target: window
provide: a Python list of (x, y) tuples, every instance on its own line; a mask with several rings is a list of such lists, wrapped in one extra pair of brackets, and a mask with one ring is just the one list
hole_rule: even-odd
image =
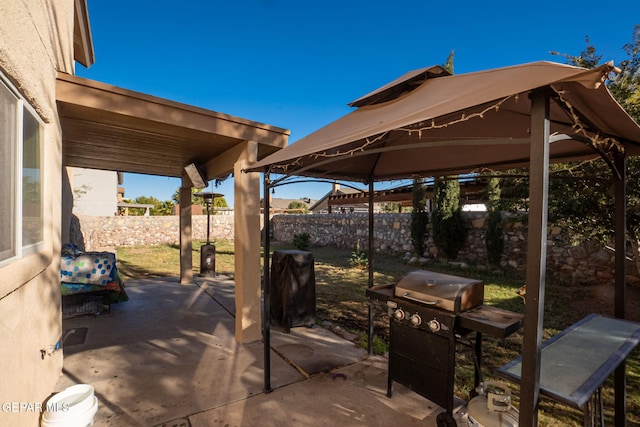
[(22, 248), (28, 248), (43, 241), (43, 212), (42, 189), (42, 139), (41, 124), (27, 109), (23, 107), (22, 168)]
[(43, 124), (32, 109), (12, 86), (0, 74), (0, 264), (14, 258), (19, 258), (38, 249), (43, 240), (44, 232), (42, 187), (43, 143)]

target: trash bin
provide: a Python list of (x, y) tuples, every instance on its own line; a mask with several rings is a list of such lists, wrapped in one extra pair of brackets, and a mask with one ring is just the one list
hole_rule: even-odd
[(315, 325), (316, 315), (316, 297), (314, 263), (313, 255), (311, 252), (296, 250), (281, 250), (273, 252), (271, 268), (271, 295), (270, 302), (271, 318), (274, 323), (283, 326), (287, 333), (291, 327), (304, 326), (311, 327)]

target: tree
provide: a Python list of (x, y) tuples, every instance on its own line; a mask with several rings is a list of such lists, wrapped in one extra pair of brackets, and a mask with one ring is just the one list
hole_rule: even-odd
[(441, 177), (435, 181), (434, 198), (435, 206), (432, 215), (432, 230), (434, 243), (446, 258), (450, 260), (455, 260), (460, 250), (466, 241), (467, 233), (466, 225), (462, 216), (462, 212), (460, 202), (460, 186), (457, 177), (451, 177), (445, 180)]
[(412, 204), (413, 208), (411, 214), (411, 221), (410, 228), (412, 245), (417, 255), (421, 257), (425, 254), (426, 244), (428, 233), (428, 224), (429, 220), (428, 213), (426, 209), (426, 188), (423, 179), (414, 179), (412, 190)]
[(226, 199), (223, 197), (216, 197), (213, 202), (213, 207), (218, 208), (227, 208), (228, 206)]
[(167, 201), (160, 202), (160, 204), (156, 206), (155, 211), (156, 212), (151, 214), (153, 215), (164, 216), (169, 216), (174, 214), (174, 208), (175, 204), (170, 200), (165, 200)]
[(487, 186), (487, 208), (488, 214), (485, 241), (488, 263), (492, 265), (498, 265), (501, 261), (504, 250), (504, 241), (502, 221), (502, 215), (500, 209), (500, 198), (501, 192), (498, 178), (493, 177), (489, 179)]
[[(614, 218), (614, 199), (612, 173), (610, 168), (605, 161), (600, 159), (592, 161), (556, 164), (550, 166), (549, 196), (549, 219), (566, 231), (569, 238), (575, 245), (592, 239), (609, 244), (613, 236)], [(611, 93), (636, 122), (640, 123), (640, 25), (635, 25), (631, 42), (624, 45), (623, 49), (628, 58), (617, 64), (621, 72), (606, 83)], [(627, 182), (627, 238), (631, 246), (636, 268), (640, 273), (640, 181), (630, 178)], [(501, 201), (504, 208), (527, 209), (528, 180), (522, 177), (526, 171), (513, 170), (504, 172), (503, 176), (520, 176), (509, 180), (509, 197)], [(550, 53), (566, 58), (567, 64), (589, 68), (598, 67), (602, 57), (586, 36), (586, 48), (577, 55), (562, 54), (557, 52)], [(627, 158), (628, 177), (635, 177), (640, 171), (640, 158)], [(506, 189), (503, 185), (503, 196)]]
[(308, 213), (308, 207), (304, 202), (298, 201), (293, 201), (289, 203), (288, 208), (288, 209), (298, 211), (296, 212), (288, 212), (291, 213)]
[[(434, 243), (447, 259), (453, 260), (457, 258), (458, 253), (466, 241), (467, 233), (466, 225), (462, 216), (462, 212), (460, 202), (460, 187), (457, 175), (448, 179), (439, 178), (435, 180), (434, 197), (434, 202), (435, 206), (432, 215), (432, 231)], [(454, 51), (452, 50), (449, 54), (444, 67), (449, 73), (454, 74)]]
[(387, 213), (392, 213), (399, 212), (400, 210), (400, 204), (392, 202), (387, 202), (389, 203), (383, 203), (381, 206), (381, 211)]
[[(154, 205), (149, 210), (149, 215), (158, 215), (155, 211), (158, 205), (161, 203), (160, 200), (152, 196), (139, 196), (132, 201), (132, 203)], [(147, 208), (135, 208), (133, 207), (128, 209), (129, 216), (143, 216), (146, 212)]]
[[(602, 160), (588, 162), (552, 165), (553, 178), (550, 182), (550, 190), (549, 217), (568, 230), (572, 239), (577, 242), (595, 238), (606, 243), (613, 236), (613, 205), (614, 201), (612, 175), (609, 166)], [(635, 25), (632, 40), (622, 48), (629, 58), (617, 64), (621, 71), (615, 78), (607, 83), (608, 88), (619, 103), (636, 121), (640, 123), (640, 25)], [(627, 213), (627, 237), (632, 247), (636, 266), (640, 272), (640, 211), (640, 181), (630, 178), (627, 183), (628, 208)], [(601, 55), (596, 55), (596, 49), (586, 37), (587, 47), (577, 56), (562, 54), (569, 64), (594, 68), (600, 63)], [(640, 172), (640, 160), (636, 158), (628, 158), (628, 176), (633, 177)]]
[(636, 25), (633, 32), (632, 41), (624, 46), (623, 49), (629, 58), (624, 60), (617, 65), (622, 71), (608, 86), (613, 95), (627, 112), (640, 124), (640, 25)]
[(443, 67), (448, 72), (453, 75), (454, 73), (454, 51), (452, 50), (449, 54), (446, 62)]
[[(206, 190), (200, 190), (192, 186), (191, 191), (191, 201), (192, 205), (198, 205), (206, 208), (206, 203), (204, 202), (204, 198), (199, 196), (195, 196), (195, 194)], [(216, 197), (213, 202), (212, 207), (229, 207), (224, 197)], [(180, 194), (179, 196), (180, 189), (178, 188), (173, 195), (172, 200), (175, 204), (179, 204)]]

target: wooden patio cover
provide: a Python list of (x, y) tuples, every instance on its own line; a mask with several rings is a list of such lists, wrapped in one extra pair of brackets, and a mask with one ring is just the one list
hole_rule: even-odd
[(62, 161), (64, 166), (69, 166), (182, 178), (180, 192), (180, 283), (192, 282), (191, 188), (193, 184), (184, 170), (187, 165), (195, 164), (208, 180), (225, 178), (234, 173), (234, 200), (236, 272), (235, 271), (237, 312), (246, 314), (236, 318), (236, 337), (241, 343), (260, 339), (260, 303), (259, 174), (241, 174), (241, 169), (286, 146), (290, 131), (281, 128), (125, 89), (111, 85), (66, 74), (60, 72), (57, 77), (56, 96), (62, 135)]
[(207, 174), (207, 179), (224, 178), (234, 169), (230, 154), (237, 145), (245, 141), (257, 141), (259, 159), (286, 146), (289, 132), (285, 129), (133, 91), (80, 77), (58, 73), (56, 97), (62, 127), (63, 149), (63, 161), (66, 166), (71, 166), (181, 178), (185, 166), (192, 163), (203, 167)]

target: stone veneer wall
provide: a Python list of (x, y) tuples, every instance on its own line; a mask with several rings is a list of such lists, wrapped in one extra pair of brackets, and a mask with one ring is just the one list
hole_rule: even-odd
[[(76, 229), (82, 232), (73, 240), (77, 243), (84, 241), (84, 250), (98, 250), (120, 246), (170, 244), (178, 244), (178, 216), (153, 216), (149, 217), (131, 216), (98, 217), (80, 216)], [(313, 245), (355, 248), (357, 242), (366, 247), (368, 239), (368, 213), (349, 213), (345, 214), (289, 215), (275, 215), (271, 221), (273, 241), (292, 242), (294, 234), (307, 232)], [(587, 243), (576, 247), (569, 243), (559, 227), (551, 225), (548, 232), (547, 255), (547, 269), (560, 277), (576, 283), (614, 282), (614, 253), (597, 243)], [(410, 214), (386, 213), (375, 215), (374, 234), (374, 247), (377, 252), (412, 253), (410, 238)], [(501, 264), (503, 268), (524, 272), (526, 265), (526, 217), (514, 214), (504, 214), (505, 250)], [(458, 260), (469, 264), (482, 265), (486, 264), (486, 253), (484, 240), (487, 214), (479, 212), (467, 213), (463, 214), (468, 222), (469, 235), (467, 243), (459, 253)], [(233, 215), (212, 215), (210, 240), (232, 240), (234, 221)], [(193, 235), (196, 240), (206, 240), (206, 215), (193, 216)], [(630, 263), (627, 270), (629, 283), (640, 284), (634, 265)], [(430, 239), (427, 258), (437, 258), (439, 252)]]
[[(179, 216), (116, 216), (102, 217), (77, 215), (78, 220), (72, 231), (72, 242), (85, 250), (91, 251), (123, 246), (175, 244), (179, 244)], [(212, 215), (210, 222), (210, 240), (234, 240), (234, 217), (230, 215)], [(206, 215), (193, 215), (192, 220), (192, 231), (194, 240), (206, 240), (206, 233), (207, 219)]]
[[(609, 282), (614, 283), (614, 252), (593, 241), (576, 247), (568, 243), (560, 227), (550, 225), (548, 232), (547, 255), (547, 270), (564, 279), (583, 284)], [(280, 215), (272, 218), (273, 240), (291, 242), (294, 234), (307, 232), (313, 245), (330, 245), (347, 248), (355, 248), (358, 241), (366, 247), (368, 239), (368, 213), (351, 213), (347, 214), (315, 215)], [(410, 234), (410, 214), (387, 213), (374, 215), (374, 247), (377, 252), (413, 252)], [(501, 263), (502, 268), (524, 272), (526, 265), (526, 216), (513, 214), (503, 214), (505, 241), (505, 249)], [(478, 212), (467, 212), (463, 214), (467, 221), (469, 233), (467, 243), (459, 253), (458, 260), (469, 264), (482, 265), (486, 264), (485, 234), (486, 226), (486, 213)], [(639, 284), (640, 280), (633, 264), (629, 263), (627, 270), (629, 283)], [(430, 238), (427, 257), (437, 258), (439, 252)]]

